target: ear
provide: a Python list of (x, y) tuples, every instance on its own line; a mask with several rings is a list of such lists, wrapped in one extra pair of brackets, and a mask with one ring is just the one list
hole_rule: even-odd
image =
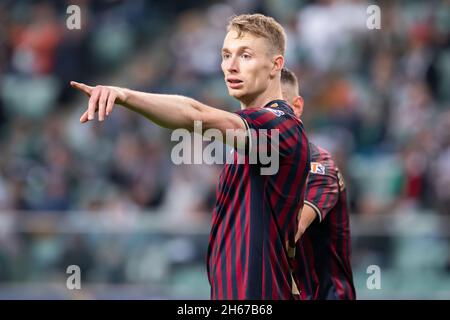
[(281, 71), (284, 65), (284, 57), (281, 55), (276, 55), (274, 58), (273, 62), (273, 66), (271, 74), (271, 76), (274, 76)]
[(296, 96), (293, 101), (294, 113), (295, 111), (296, 116), (300, 118), (301, 117), (303, 113), (304, 101), (302, 97), (300, 96)]

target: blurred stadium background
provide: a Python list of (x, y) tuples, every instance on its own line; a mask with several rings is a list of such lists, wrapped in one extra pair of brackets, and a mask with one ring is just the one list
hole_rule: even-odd
[[(200, 165), (172, 165), (170, 132), (118, 107), (106, 122), (80, 125), (78, 121), (87, 100), (68, 86), (69, 80), (123, 86), (145, 91), (185, 94), (215, 106), (228, 106), (229, 110), (238, 109), (238, 103), (228, 97), (220, 69), (220, 52), (227, 18), (235, 13), (261, 12), (275, 17), (284, 25), (288, 34), (287, 64), (300, 78), (302, 94), (306, 101), (304, 122), (310, 139), (332, 151), (347, 180), (352, 216), (353, 267), (358, 299), (450, 299), (450, 1), (308, 1), (304, 0), (152, 1), (22, 1), (0, 1), (0, 299), (19, 299), (209, 299), (209, 286), (206, 275), (205, 259), (215, 188), (220, 166)], [(366, 8), (370, 3), (381, 6), (382, 30), (368, 30)], [(71, 4), (79, 4), (82, 15), (81, 30), (68, 30), (66, 8)], [(66, 268), (74, 264), (81, 267), (81, 290), (68, 290)], [(366, 284), (370, 264), (381, 268), (381, 290), (369, 290)]]

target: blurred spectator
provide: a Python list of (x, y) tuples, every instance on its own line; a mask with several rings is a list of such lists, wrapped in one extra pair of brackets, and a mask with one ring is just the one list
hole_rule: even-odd
[[(398, 159), (399, 186), (393, 186), (395, 202), (413, 200), (416, 206), (446, 207), (448, 145), (444, 125), (432, 125), (445, 113), (449, 103), (446, 87), (450, 54), (448, 43), (447, 1), (438, 1), (435, 5), (416, 2), (400, 10), (397, 3), (383, 3), (382, 31), (366, 29), (366, 1), (328, 1), (295, 4), (295, 11), (285, 11), (286, 6), (270, 1), (259, 7), (256, 2), (229, 1), (190, 9), (172, 8), (144, 2), (82, 3), (83, 23), (81, 30), (66, 30), (64, 22), (65, 12), (51, 2), (2, 6), (0, 12), (7, 22), (1, 31), (7, 47), (0, 52), (8, 58), (2, 64), (1, 104), (0, 121), (3, 125), (0, 191), (0, 203), (6, 208), (64, 211), (83, 207), (94, 194), (84, 190), (92, 179), (142, 210), (171, 205), (171, 198), (183, 184), (185, 190), (197, 190), (200, 186), (209, 185), (209, 190), (201, 191), (212, 196), (215, 191), (208, 175), (187, 174), (188, 167), (172, 172), (168, 132), (118, 108), (106, 124), (79, 126), (67, 81), (77, 79), (92, 83), (117, 83), (138, 89), (187, 94), (231, 110), (237, 106), (227, 97), (220, 69), (220, 50), (228, 16), (243, 10), (261, 10), (274, 15), (285, 25), (289, 37), (287, 63), (299, 73), (302, 93), (306, 101), (305, 124), (311, 136), (331, 136), (340, 131), (346, 155), (341, 166), (348, 180), (366, 192), (366, 203), (378, 202), (378, 196), (364, 186), (370, 179), (346, 167), (364, 157), (369, 164), (376, 159)], [(158, 23), (159, 33), (148, 29), (148, 17), (154, 18), (154, 12), (164, 13), (173, 23)], [(188, 197), (181, 207), (206, 208), (194, 197)], [(354, 211), (364, 214), (363, 199), (350, 198)], [(381, 185), (388, 176), (380, 172), (377, 179)], [(435, 156), (433, 163), (426, 157), (431, 153)], [(428, 186), (432, 186), (437, 193), (430, 193)], [(100, 191), (98, 197), (108, 196)]]

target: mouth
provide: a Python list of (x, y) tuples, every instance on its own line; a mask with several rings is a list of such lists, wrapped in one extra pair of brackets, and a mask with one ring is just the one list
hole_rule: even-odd
[(228, 86), (233, 89), (238, 89), (243, 86), (243, 81), (239, 79), (233, 78), (228, 78), (227, 81)]

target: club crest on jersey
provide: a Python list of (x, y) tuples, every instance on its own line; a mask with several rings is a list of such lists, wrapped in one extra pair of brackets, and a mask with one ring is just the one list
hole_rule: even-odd
[(311, 162), (311, 172), (317, 174), (325, 174), (325, 166), (323, 165), (318, 162)]
[(268, 108), (268, 110), (275, 114), (278, 118), (279, 117), (285, 114), (284, 113), (282, 110), (276, 110)]

